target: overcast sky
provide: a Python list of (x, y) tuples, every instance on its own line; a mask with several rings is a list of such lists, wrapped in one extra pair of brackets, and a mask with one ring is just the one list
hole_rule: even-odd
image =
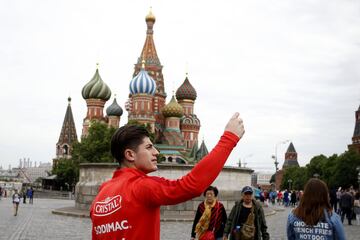
[[(60, 134), (69, 95), (72, 99), (72, 108), (79, 138), (87, 105), (81, 95), (81, 89), (93, 76), (98, 61), (100, 74), (117, 98), (123, 109), (128, 93), (134, 65), (141, 52), (146, 36), (145, 17), (151, 5), (156, 19), (154, 30), (154, 39), (163, 70), (168, 102), (173, 91), (179, 87), (185, 78), (186, 66), (188, 64), (189, 80), (196, 89), (198, 97), (195, 103), (195, 112), (201, 121), (200, 139), (204, 138), (209, 150), (215, 145), (227, 121), (235, 111), (239, 111), (244, 121), (246, 133), (226, 164), (235, 166), (240, 157), (249, 167), (263, 171), (275, 171), (272, 159), (277, 143), (287, 139), (292, 141), (297, 151), (300, 165), (305, 166), (313, 156), (321, 154), (329, 155), (344, 153), (354, 132), (355, 114), (360, 102), (360, 1), (348, 0), (268, 0), (230, 1), (193, 0), (171, 1), (160, 0), (94, 1), (87, 0), (79, 1), (1, 0), (0, 13), (0, 85), (0, 100), (2, 104), (0, 131), (0, 164), (5, 168), (18, 166), (19, 159), (25, 157), (38, 162), (51, 162), (55, 155), (55, 146)], [(277, 155), (281, 167), (288, 144), (278, 144)], [(127, 112), (121, 117), (121, 126), (127, 122)], [(111, 104), (113, 96), (105, 106)]]

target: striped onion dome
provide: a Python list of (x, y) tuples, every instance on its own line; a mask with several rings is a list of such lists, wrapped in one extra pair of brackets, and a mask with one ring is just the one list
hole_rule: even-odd
[(184, 111), (183, 107), (179, 104), (177, 102), (174, 96), (172, 96), (172, 98), (170, 102), (162, 109), (162, 113), (164, 116), (165, 117), (179, 117), (179, 118), (183, 116), (184, 112)]
[(98, 69), (96, 69), (96, 71), (92, 79), (83, 87), (82, 91), (82, 95), (84, 99), (99, 99), (104, 100), (106, 101), (110, 99), (111, 95), (111, 91), (110, 89), (100, 76)]
[(116, 98), (114, 98), (114, 100), (112, 104), (106, 109), (106, 112), (108, 116), (121, 116), (123, 114), (123, 110), (118, 104), (116, 100)]
[(147, 94), (154, 95), (155, 93), (156, 88), (156, 84), (155, 82), (149, 75), (145, 69), (143, 65), (139, 73), (131, 80), (130, 85), (130, 93), (133, 94)]
[(189, 81), (187, 75), (186, 78), (183, 83), (177, 90), (176, 92), (176, 96), (177, 100), (182, 100), (186, 99), (191, 100), (195, 100), (197, 96), (196, 90), (195, 89), (191, 84)]

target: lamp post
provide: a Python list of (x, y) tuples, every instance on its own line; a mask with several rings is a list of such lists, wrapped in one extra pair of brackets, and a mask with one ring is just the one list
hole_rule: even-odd
[(274, 159), (274, 161), (276, 172), (280, 169), (278, 167), (279, 163), (277, 157), (277, 149), (280, 144), (285, 144), (291, 140), (285, 140), (283, 141), (278, 142), (275, 146), (275, 155), (272, 155), (272, 159)]
[(291, 187), (292, 179), (289, 179), (288, 182), (289, 186), (289, 190), (291, 190)]

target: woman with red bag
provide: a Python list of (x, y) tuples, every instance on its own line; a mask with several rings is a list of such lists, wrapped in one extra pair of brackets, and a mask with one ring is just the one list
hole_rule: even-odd
[(227, 215), (224, 207), (222, 203), (218, 201), (217, 197), (218, 193), (218, 189), (210, 185), (203, 194), (205, 198), (204, 202), (200, 203), (197, 209), (192, 229), (191, 236), (191, 240), (195, 240), (195, 237), (200, 240), (222, 240), (223, 232), (225, 224), (227, 219)]

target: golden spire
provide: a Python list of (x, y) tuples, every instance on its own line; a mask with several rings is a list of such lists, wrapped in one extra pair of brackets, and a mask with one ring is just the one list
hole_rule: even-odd
[(151, 21), (155, 22), (156, 19), (153, 13), (152, 12), (152, 8), (151, 6), (148, 14), (147, 14), (145, 19), (147, 20), (145, 21)]

